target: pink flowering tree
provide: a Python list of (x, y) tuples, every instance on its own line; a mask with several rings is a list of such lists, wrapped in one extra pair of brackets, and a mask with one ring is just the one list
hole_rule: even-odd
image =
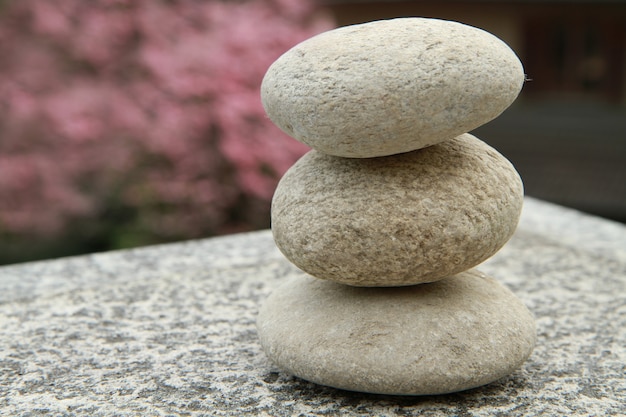
[(307, 0), (198, 1), (132, 0), (13, 0), (0, 3), (0, 198), (0, 252), (38, 249), (31, 242), (65, 247), (65, 253), (116, 248), (207, 236), (268, 226), (269, 202), (279, 177), (307, 148), (282, 133), (267, 119), (260, 103), (259, 86), (267, 67), (283, 52), (301, 40), (331, 27), (330, 20), (317, 12)]

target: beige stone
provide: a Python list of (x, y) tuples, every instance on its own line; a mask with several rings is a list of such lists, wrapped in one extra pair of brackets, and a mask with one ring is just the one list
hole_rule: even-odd
[(455, 139), (412, 152), (379, 158), (363, 159), (339, 158), (312, 150), (293, 165), (279, 182), (272, 203), (272, 229), (276, 245), (290, 261), (313, 276), (356, 286), (395, 286), (431, 282), (473, 267), (497, 252), (512, 235), (517, 225), (523, 202), (523, 186), (519, 176), (509, 161), (488, 145), (468, 133)]
[(269, 297), (259, 311), (257, 326), (261, 344), (269, 359), (282, 369), (301, 378), (320, 384), (350, 390), (384, 394), (419, 395), (448, 393), (480, 386), (496, 380), (518, 369), (532, 352), (536, 338), (534, 319), (522, 302), (495, 280), (474, 269), (434, 283), (394, 288), (358, 288), (302, 276), (292, 276)]
[(291, 136), (315, 149), (328, 154), (347, 157), (375, 157), (410, 151), (449, 139), (473, 129), (495, 118), (514, 101), (522, 87), (524, 80), (523, 68), (515, 53), (502, 41), (485, 31), (456, 22), (423, 18), (398, 18), (339, 28), (316, 36), (297, 45), (285, 53), (268, 69), (261, 86), (262, 101), (269, 118)]

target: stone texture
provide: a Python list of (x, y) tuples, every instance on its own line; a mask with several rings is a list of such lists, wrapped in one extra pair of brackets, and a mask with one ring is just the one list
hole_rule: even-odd
[(270, 296), (260, 309), (257, 324), (260, 341), (268, 357), (283, 370), (310, 381), (342, 389), (381, 394), (418, 395), (449, 393), (483, 385), (507, 375), (521, 366), (531, 353), (536, 340), (534, 319), (522, 302), (495, 280), (474, 269), (434, 283), (394, 288), (358, 288), (312, 278), (294, 277), (289, 279)]
[(421, 397), (375, 395), (339, 390), (314, 384), (282, 372), (268, 360), (259, 343), (255, 322), (259, 304), (290, 277), (305, 275), (289, 263), (275, 247), (269, 231), (10, 266), (0, 268), (0, 414), (8, 416), (79, 416), (106, 417), (156, 416), (361, 416), (562, 416), (577, 417), (626, 415), (626, 373), (626, 317), (623, 298), (626, 293), (626, 227), (527, 197), (518, 229), (508, 244), (479, 268), (507, 285), (536, 316), (538, 341), (533, 353), (517, 372), (488, 385), (454, 394)]
[(313, 276), (356, 286), (392, 286), (431, 282), (471, 268), (491, 256), (506, 243), (515, 230), (523, 203), (523, 189), (521, 179), (509, 161), (488, 145), (468, 133), (454, 139), (420, 150), (386, 157), (367, 159), (347, 159), (311, 151), (294, 164), (279, 182), (272, 203), (272, 228), (276, 244), (291, 262)]
[(495, 118), (515, 100), (524, 82), (523, 68), (515, 53), (498, 38), (482, 30), (455, 22), (422, 18), (401, 18), (345, 27), (320, 34), (297, 45), (280, 57), (267, 71), (260, 90), (263, 104), (270, 119), (291, 136), (319, 151), (329, 154), (348, 157), (375, 157), (410, 151), (449, 139), (471, 130)]

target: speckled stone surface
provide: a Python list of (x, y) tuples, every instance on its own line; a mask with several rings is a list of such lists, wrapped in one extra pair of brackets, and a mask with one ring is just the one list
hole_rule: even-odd
[(361, 394), (318, 386), (279, 372), (263, 354), (254, 325), (260, 302), (287, 277), (299, 273), (275, 248), (269, 231), (177, 244), (0, 268), (0, 414), (10, 416), (171, 416), (237, 416), (251, 414), (270, 416), (364, 416), (420, 416), (451, 415), (468, 416), (625, 415), (626, 404), (626, 227), (527, 198), (518, 231), (504, 248), (479, 268), (508, 286), (530, 309), (537, 319), (538, 339), (534, 352), (520, 370), (487, 386), (444, 396), (404, 397)]
[(523, 204), (523, 185), (518, 173), (508, 160), (484, 142), (469, 134), (463, 134), (451, 140), (411, 152), (386, 157), (361, 159), (334, 157), (313, 150), (302, 157), (287, 171), (278, 184), (272, 201), (271, 220), (275, 243), (288, 259), (301, 269), (316, 277), (355, 286), (399, 286), (436, 281), (471, 268), (493, 255), (504, 245), (515, 231)]
[(410, 151), (450, 139), (484, 124), (498, 116), (515, 100), (524, 82), (524, 70), (515, 53), (502, 41), (486, 31), (456, 22), (426, 18), (411, 17), (376, 21), (334, 29), (305, 40), (282, 55), (268, 69), (261, 87), (261, 96), (264, 107), (271, 120), (289, 135), (321, 152), (344, 157), (375, 157)]

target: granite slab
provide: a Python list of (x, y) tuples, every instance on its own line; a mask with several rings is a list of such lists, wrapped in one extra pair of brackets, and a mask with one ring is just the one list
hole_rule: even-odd
[(254, 321), (260, 304), (287, 276), (302, 273), (286, 261), (276, 248), (268, 231), (9, 266), (0, 268), (0, 416), (231, 416), (250, 415), (273, 416), (424, 416), (447, 415), (467, 416), (626, 415), (626, 226), (527, 197), (518, 231), (502, 250), (479, 267), (514, 291), (537, 317), (538, 341), (535, 351), (519, 371), (490, 385), (455, 394), (419, 397), (369, 395), (318, 386), (283, 373), (268, 362), (258, 342)]

